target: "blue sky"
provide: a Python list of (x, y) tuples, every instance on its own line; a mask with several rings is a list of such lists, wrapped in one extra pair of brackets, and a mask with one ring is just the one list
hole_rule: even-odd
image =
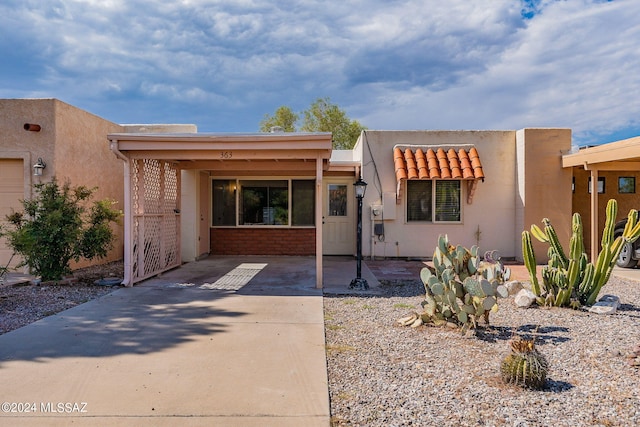
[(4, 0), (0, 5), (0, 98), (56, 98), (117, 123), (195, 123), (201, 132), (255, 132), (264, 116), (283, 104), (301, 112), (316, 99), (328, 97), (369, 129), (404, 129), (503, 130), (527, 127), (571, 127), (577, 145), (594, 144), (640, 135), (640, 24), (640, 2), (636, 0), (340, 0), (172, 0)]

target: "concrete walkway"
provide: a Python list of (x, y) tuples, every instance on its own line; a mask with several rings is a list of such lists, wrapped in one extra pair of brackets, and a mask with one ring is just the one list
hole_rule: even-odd
[[(0, 379), (3, 410), (0, 414), (0, 425), (5, 425), (174, 426), (178, 425), (253, 426), (328, 426), (330, 414), (325, 353), (322, 290), (315, 289), (314, 258), (289, 258), (231, 257), (206, 260), (189, 264), (131, 288), (121, 288), (110, 294), (0, 336)], [(325, 282), (338, 293), (355, 277), (355, 261), (347, 258), (330, 258), (325, 265)], [(369, 276), (374, 294), (377, 282), (365, 265), (363, 276)]]

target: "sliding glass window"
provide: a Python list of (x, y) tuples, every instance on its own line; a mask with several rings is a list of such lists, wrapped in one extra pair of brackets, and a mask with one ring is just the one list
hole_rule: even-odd
[(315, 222), (315, 180), (213, 180), (213, 226), (220, 226), (258, 226), (262, 225), (271, 226), (313, 226)]
[(406, 215), (407, 222), (461, 222), (462, 217), (461, 190), (461, 180), (406, 180), (407, 190)]

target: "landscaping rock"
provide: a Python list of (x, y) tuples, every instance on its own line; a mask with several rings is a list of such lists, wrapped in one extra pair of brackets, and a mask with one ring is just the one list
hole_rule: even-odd
[(522, 308), (527, 308), (531, 306), (536, 300), (535, 294), (531, 291), (527, 289), (522, 289), (516, 294), (514, 302), (516, 306)]
[(523, 289), (523, 286), (521, 282), (517, 280), (513, 280), (506, 283), (505, 285), (507, 288), (509, 295), (511, 296), (515, 295)]
[(618, 296), (612, 295), (606, 295), (602, 296), (597, 303), (596, 303), (591, 307), (587, 311), (598, 314), (612, 314), (616, 313), (617, 309), (620, 305), (620, 300)]
[(607, 303), (613, 306), (617, 309), (620, 305), (620, 299), (618, 296), (612, 295), (606, 294), (608, 295), (603, 295), (598, 301), (598, 302)]
[(600, 314), (612, 314), (616, 313), (618, 305), (617, 304), (604, 301), (599, 301), (589, 308), (588, 311), (593, 313)]

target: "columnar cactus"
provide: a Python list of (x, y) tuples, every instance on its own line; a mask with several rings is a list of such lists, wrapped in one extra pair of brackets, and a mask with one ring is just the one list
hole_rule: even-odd
[[(568, 258), (565, 254), (553, 227), (547, 218), (543, 219), (544, 230), (533, 224), (530, 232), (525, 230), (522, 234), (522, 245), (524, 261), (531, 279), (533, 293), (546, 304), (557, 306), (568, 306), (591, 305), (595, 302), (600, 291), (609, 278), (624, 242), (632, 242), (640, 237), (640, 227), (637, 210), (631, 210), (628, 215), (628, 220), (623, 235), (614, 240), (614, 229), (617, 212), (617, 203), (614, 198), (607, 203), (606, 220), (601, 243), (602, 247), (595, 264), (589, 262), (584, 249), (582, 220), (578, 213), (574, 213), (572, 220), (572, 232)], [(537, 278), (535, 256), (531, 242), (531, 235), (540, 241), (549, 244), (549, 262), (542, 270), (543, 284), (541, 288)]]

